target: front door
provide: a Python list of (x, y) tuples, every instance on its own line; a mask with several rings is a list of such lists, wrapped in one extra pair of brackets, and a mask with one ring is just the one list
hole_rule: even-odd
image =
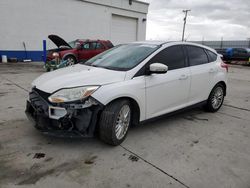
[(169, 69), (167, 73), (163, 74), (153, 74), (146, 77), (146, 115), (147, 119), (151, 118), (171, 112), (182, 108), (186, 106), (188, 99), (190, 87), (191, 78), (190, 77), (190, 70), (187, 64), (182, 45), (177, 45), (175, 46), (167, 47), (152, 58), (148, 64), (155, 63), (161, 63), (167, 65)]

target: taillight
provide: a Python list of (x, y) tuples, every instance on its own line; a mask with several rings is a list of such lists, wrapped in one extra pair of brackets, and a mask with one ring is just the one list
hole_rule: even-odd
[(221, 63), (221, 67), (226, 69), (227, 73), (228, 72), (229, 66), (223, 62)]

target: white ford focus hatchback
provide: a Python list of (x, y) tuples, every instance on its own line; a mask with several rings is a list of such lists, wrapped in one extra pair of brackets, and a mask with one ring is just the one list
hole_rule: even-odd
[(148, 41), (125, 44), (117, 46), (91, 59), (83, 64), (79, 64), (44, 74), (32, 82), (33, 87), (27, 102), (26, 113), (28, 117), (34, 121), (34, 126), (43, 133), (63, 137), (91, 137), (97, 134), (105, 142), (114, 145), (118, 145), (124, 140), (131, 125), (135, 124), (198, 104), (203, 104), (209, 112), (215, 112), (220, 108), (223, 102), (227, 87), (227, 75), (228, 67), (223, 62), (215, 50), (209, 48), (204, 46), (191, 43), (177, 42), (146, 42)]

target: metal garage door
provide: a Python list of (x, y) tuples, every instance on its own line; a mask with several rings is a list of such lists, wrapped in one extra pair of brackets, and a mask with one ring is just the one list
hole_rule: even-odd
[(125, 43), (135, 41), (137, 40), (137, 19), (128, 17), (120, 16), (116, 15), (112, 15), (111, 35), (111, 41), (116, 45), (121, 43)]

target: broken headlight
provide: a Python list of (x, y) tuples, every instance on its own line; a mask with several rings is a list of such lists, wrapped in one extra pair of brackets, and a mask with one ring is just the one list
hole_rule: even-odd
[(95, 92), (100, 86), (87, 86), (83, 87), (69, 88), (62, 89), (58, 91), (53, 94), (48, 98), (50, 102), (55, 103), (61, 103), (74, 101), (81, 100), (86, 98)]

